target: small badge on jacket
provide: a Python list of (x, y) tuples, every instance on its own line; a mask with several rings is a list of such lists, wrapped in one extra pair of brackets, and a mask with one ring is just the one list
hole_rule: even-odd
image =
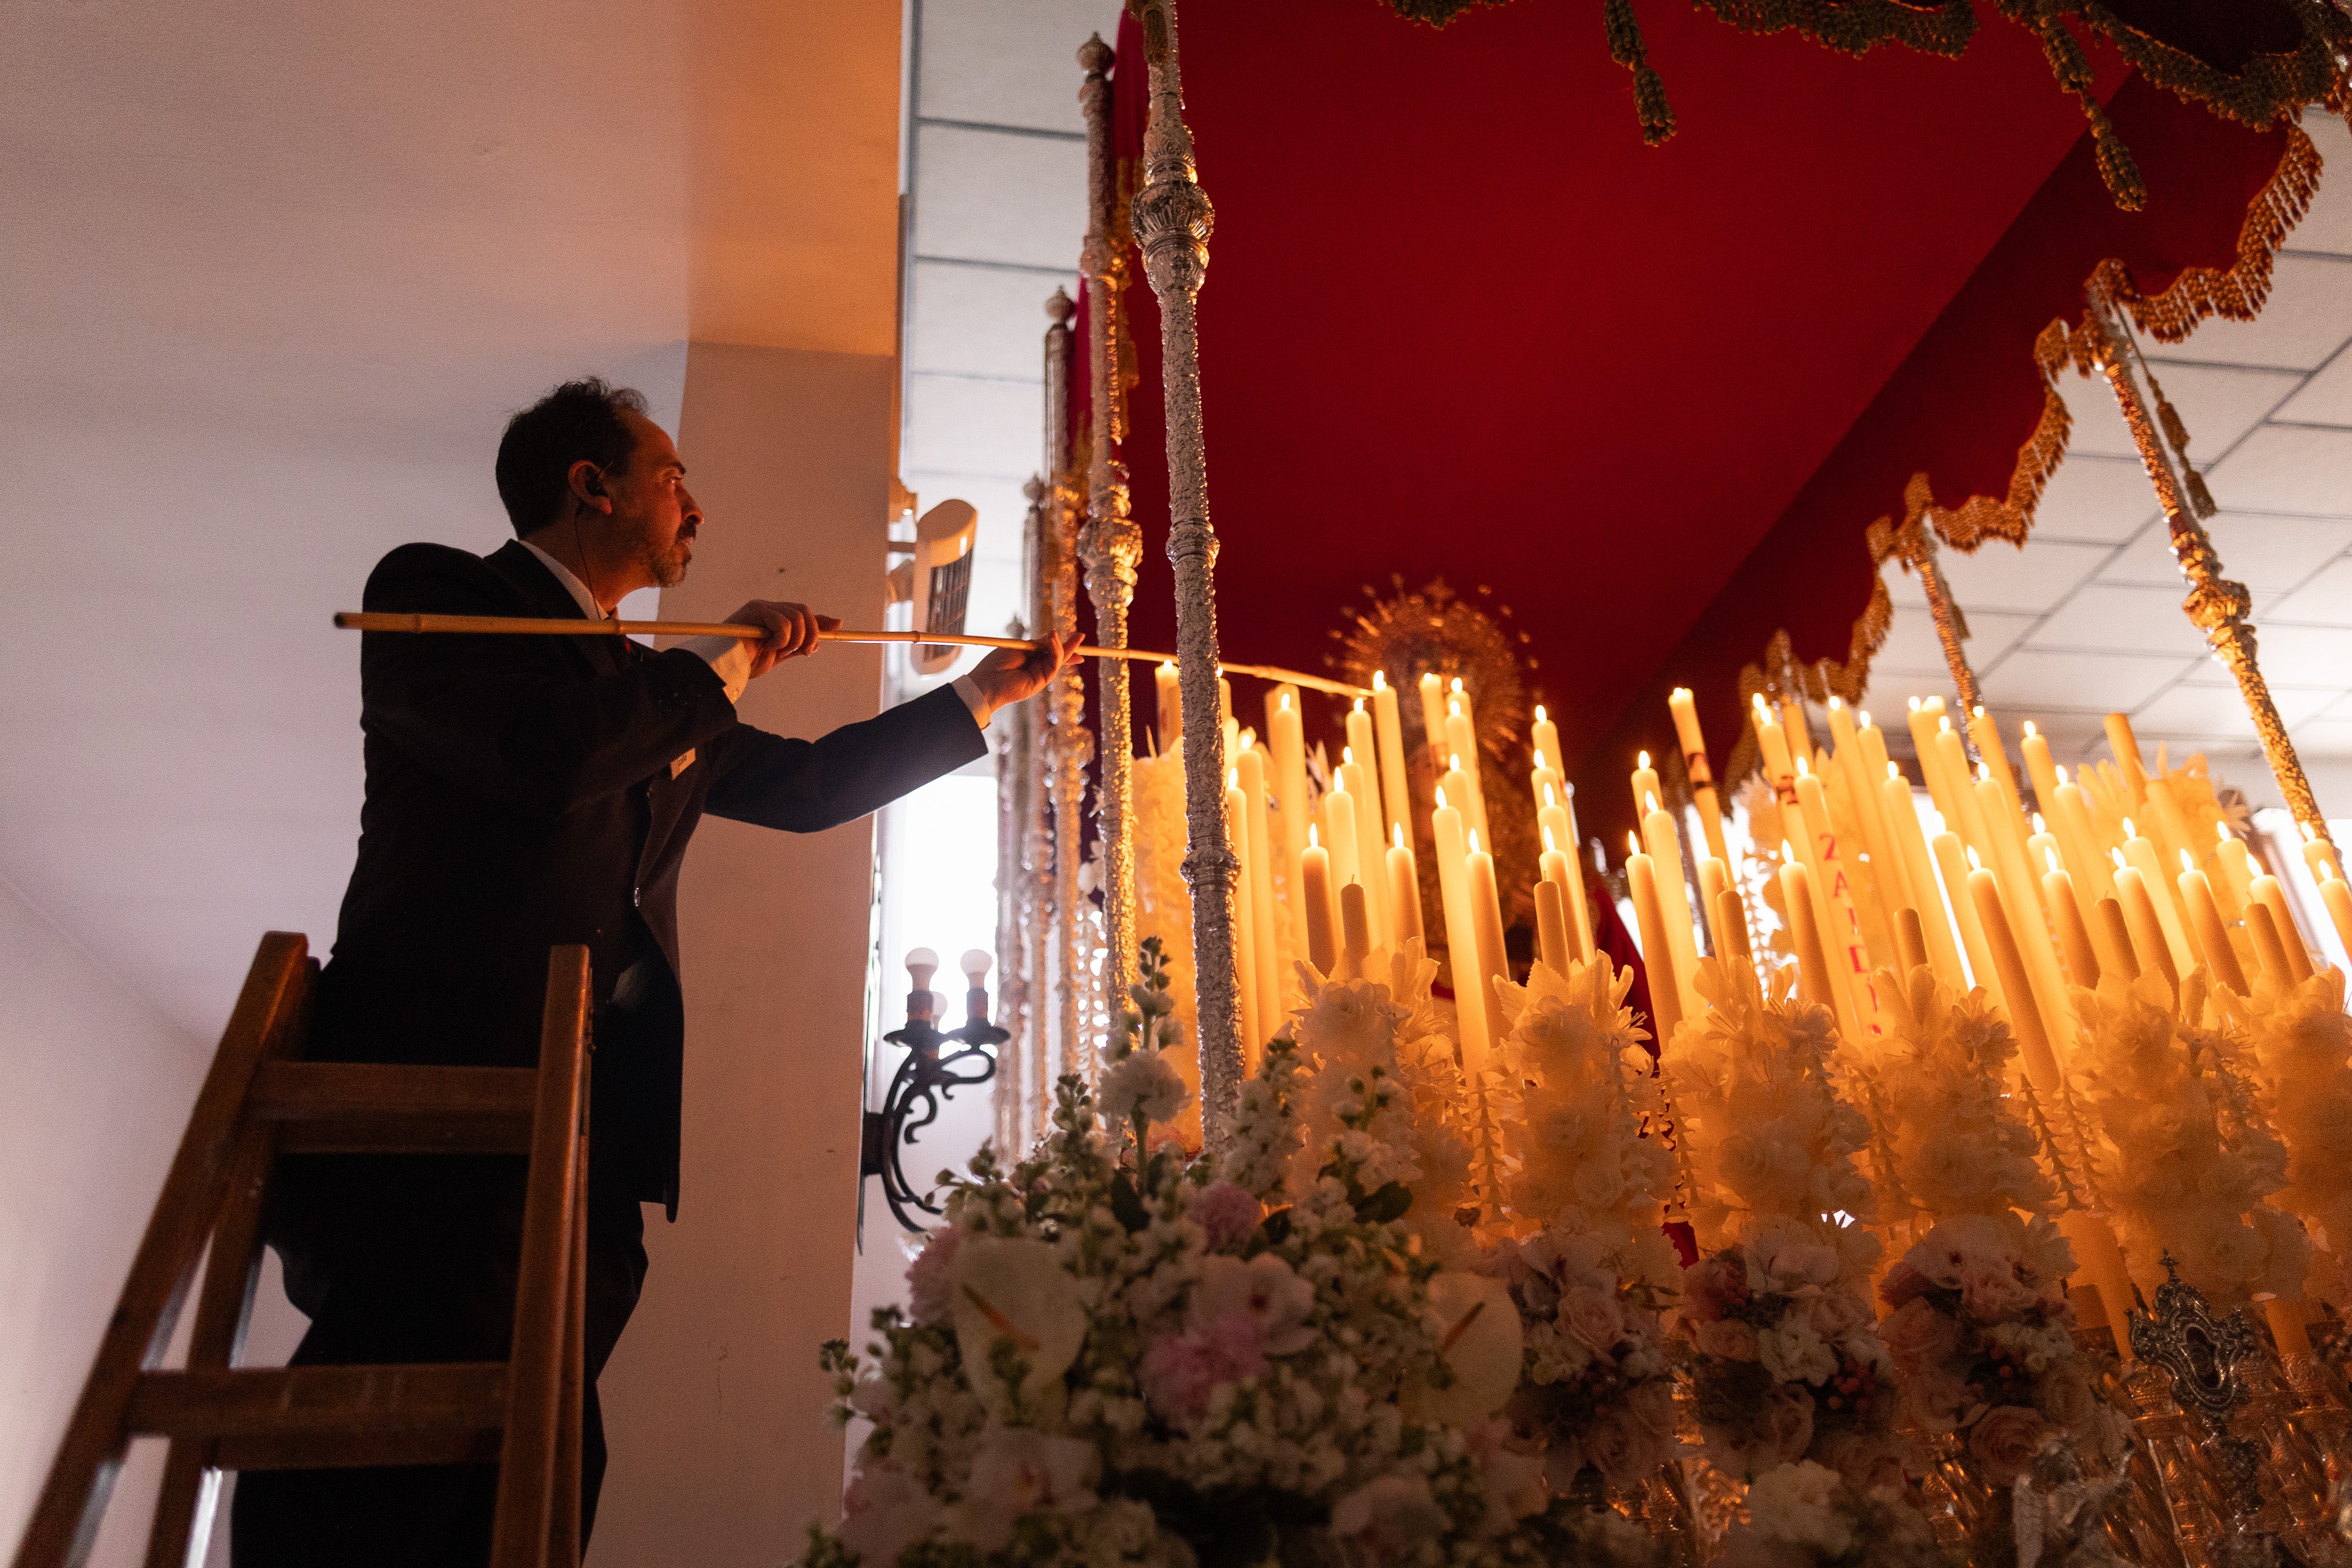
[(697, 753), (695, 748), (689, 748), (674, 759), (670, 767), (670, 773), (673, 779), (680, 776), (695, 760)]

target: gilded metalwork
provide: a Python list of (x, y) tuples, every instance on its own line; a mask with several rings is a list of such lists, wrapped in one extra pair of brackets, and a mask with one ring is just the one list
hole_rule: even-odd
[(1149, 82), (1144, 185), (1132, 203), (1130, 218), (1160, 312), (1162, 383), (1171, 508), (1168, 552), (1174, 569), (1187, 800), (1188, 849), (1182, 864), (1192, 892), (1204, 1137), (1213, 1148), (1223, 1143), (1237, 1103), (1242, 1069), (1240, 998), (1236, 983), (1234, 892), (1240, 866), (1228, 841), (1213, 576), (1217, 541), (1208, 517), (1195, 305), (1206, 267), (1214, 210), (1196, 180), (1191, 137), (1183, 120), (1173, 0), (1140, 0)]
[[(1055, 988), (1058, 1023), (1052, 1073), (1040, 1081), (1041, 1091), (1065, 1072), (1078, 1071), (1091, 1080), (1094, 1056), (1086, 1040), (1094, 964), (1080, 880), (1087, 770), (1093, 758), (1093, 738), (1085, 725), (1083, 675), (1075, 664), (1056, 679), (1047, 713), (1053, 740), (1049, 789), (1053, 805), (1055, 921), (1057, 941)], [(1050, 592), (1050, 622), (1056, 636), (1069, 638), (1077, 634), (1078, 566), (1075, 537), (1080, 507), (1068, 440), (1068, 386), (1074, 302), (1058, 288), (1045, 307), (1051, 321), (1045, 342), (1045, 439), (1051, 485), (1045, 497), (1045, 575)]]
[(2190, 587), (2183, 607), (2237, 683), (2285, 803), (2299, 823), (2319, 839), (2334, 841), (2259, 666), (2249, 593), (2243, 585), (2226, 580), (2210, 536), (2200, 521), (2216, 511), (2212, 498), (2184, 453), (2189, 435), (2141, 355), (2131, 326), (2099, 277), (2085, 289), (2089, 306), (2084, 329), (2095, 358), (2094, 367), (2106, 376), (2165, 512), (2172, 552)]
[[(1895, 532), (1895, 553), (1904, 569), (1917, 576), (1928, 602), (1938, 642), (1953, 678), (1964, 716), (1983, 706), (1982, 689), (1961, 645), (1969, 635), (1965, 616), (1951, 596), (1948, 581), (1939, 567), (1936, 537), (1924, 517), (1907, 523)], [(1964, 742), (1969, 738), (1961, 726)]]
[[(1114, 649), (1129, 646), (1129, 612), (1136, 589), (1142, 547), (1141, 529), (1130, 517), (1126, 469), (1114, 456), (1120, 400), (1116, 350), (1127, 270), (1126, 248), (1112, 235), (1116, 172), (1110, 143), (1108, 69), (1114, 54), (1097, 34), (1077, 52), (1087, 75), (1079, 95), (1088, 131), (1088, 225), (1081, 263), (1088, 282), (1088, 379), (1090, 423), (1087, 519), (1077, 543), (1095, 615), (1097, 644)], [(1126, 660), (1100, 660), (1101, 767), (1098, 802), (1098, 859), (1103, 869), (1106, 1009), (1116, 1018), (1137, 977), (1135, 852), (1131, 829), (1133, 814), (1131, 684)]]
[(2127, 1312), (2128, 1333), (2134, 1355), (2169, 1376), (2171, 1396), (2180, 1408), (2201, 1416), (2209, 1434), (2208, 1446), (2227, 1491), (2224, 1500), (2242, 1529), (2261, 1513), (2260, 1452), (2255, 1444), (2227, 1430), (2232, 1413), (2249, 1398), (2248, 1373), (2264, 1354), (2258, 1334), (2242, 1309), (2216, 1320), (2203, 1293), (2180, 1281), (2168, 1250), (2160, 1257), (2168, 1280), (2158, 1288), (2153, 1315), (2136, 1307)]

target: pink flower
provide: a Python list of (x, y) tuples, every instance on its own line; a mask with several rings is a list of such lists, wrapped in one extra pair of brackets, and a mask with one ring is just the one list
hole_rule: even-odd
[(1973, 1264), (1963, 1272), (1960, 1281), (1963, 1306), (1970, 1316), (1982, 1323), (2001, 1323), (2024, 1313), (2035, 1303), (2036, 1292), (2018, 1279), (2014, 1267)]
[(1203, 1260), (1200, 1281), (1194, 1288), (1188, 1312), (1193, 1328), (1212, 1327), (1231, 1312), (1243, 1312), (1255, 1327), (1258, 1343), (1267, 1354), (1291, 1354), (1306, 1348), (1316, 1337), (1306, 1322), (1317, 1301), (1314, 1284), (1295, 1272), (1285, 1260), (1269, 1251), (1245, 1262), (1230, 1255), (1212, 1254)]
[(1202, 1414), (1215, 1385), (1261, 1375), (1268, 1368), (1256, 1322), (1244, 1309), (1230, 1309), (1202, 1328), (1159, 1336), (1147, 1350), (1138, 1374), (1142, 1391), (1152, 1406), (1172, 1418), (1190, 1419)]
[(1970, 1429), (1969, 1449), (1982, 1463), (1988, 1480), (2004, 1490), (2027, 1472), (2042, 1445), (2046, 1428), (2040, 1414), (2028, 1406), (1999, 1406), (1990, 1410)]
[(1598, 1355), (1607, 1355), (1625, 1334), (1623, 1315), (1613, 1294), (1594, 1286), (1573, 1286), (1563, 1292), (1558, 1309), (1559, 1326)]
[(1697, 1349), (1703, 1354), (1729, 1361), (1752, 1362), (1759, 1358), (1759, 1338), (1753, 1326), (1740, 1320), (1724, 1319), (1695, 1324), (1694, 1339)]
[(1878, 1334), (1899, 1368), (1908, 1377), (1923, 1365), (1937, 1365), (1957, 1354), (1958, 1340), (1958, 1323), (1922, 1299), (1913, 1298), (1878, 1324)]
[(1262, 1209), (1258, 1199), (1245, 1189), (1232, 1182), (1216, 1181), (1201, 1191), (1191, 1205), (1190, 1216), (1205, 1230), (1211, 1249), (1221, 1249), (1245, 1237), (1259, 1222)]
[(932, 1233), (907, 1270), (910, 1312), (916, 1324), (929, 1327), (950, 1326), (954, 1318), (951, 1275), (952, 1263), (963, 1235), (960, 1228), (950, 1225)]

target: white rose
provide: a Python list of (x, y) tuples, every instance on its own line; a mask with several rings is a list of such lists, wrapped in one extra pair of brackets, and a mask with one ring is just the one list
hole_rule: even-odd
[(1829, 1559), (1843, 1557), (1853, 1545), (1853, 1522), (1839, 1504), (1840, 1479), (1833, 1469), (1808, 1460), (1767, 1470), (1754, 1480), (1748, 1497), (1751, 1528), (1760, 1536), (1795, 1545), (1813, 1547)]
[(1758, 1359), (1775, 1380), (1820, 1385), (1838, 1371), (1838, 1355), (1808, 1322), (1791, 1318), (1758, 1334)]

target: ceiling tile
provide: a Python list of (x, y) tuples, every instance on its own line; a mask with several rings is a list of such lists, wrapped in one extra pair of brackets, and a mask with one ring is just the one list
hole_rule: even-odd
[[(2352, 549), (2352, 520), (2221, 513), (2205, 524), (2228, 579), (2244, 583), (2258, 594), (2282, 593), (2298, 586), (2334, 558)], [(2168, 529), (2160, 520), (2149, 526), (2100, 571), (2100, 580), (2165, 587), (2185, 593), (2186, 586), (2169, 549)]]
[(2339, 718), (2329, 717), (2313, 720), (2294, 728), (2290, 736), (2299, 758), (2352, 758), (2352, 717)]
[[(1894, 677), (1907, 695), (1911, 683), (1903, 678), (1918, 675), (1948, 679), (1948, 671), (1929, 611), (1911, 606), (1896, 606), (1888, 637), (1873, 662), (1874, 679), (1880, 675)], [(1972, 664), (1984, 665), (2006, 652), (2037, 619), (2031, 615), (1985, 612), (1966, 616), (1970, 634), (1963, 645)]]
[[(2281, 256), (2274, 264), (2272, 292), (2257, 319), (2247, 322), (2211, 318), (2200, 325), (2183, 344), (2163, 346), (2161, 352), (2168, 359), (2305, 370), (2315, 369), (2352, 335), (2352, 256)], [(2158, 375), (2170, 392), (2169, 381), (2159, 369)]]
[(2256, 430), (2208, 473), (2208, 484), (2217, 502), (2230, 509), (2340, 517), (2352, 508), (2352, 430), (2267, 424)]
[(2012, 652), (1981, 676), (1988, 704), (2032, 713), (2042, 709), (2099, 713), (2136, 710), (2189, 667), (2188, 662), (2177, 657), (2120, 653), (2059, 653), (2021, 648)]
[[(2200, 460), (2225, 451), (2298, 388), (2299, 377), (2294, 371), (2252, 370), (2198, 363), (2158, 361), (2152, 366), (2156, 378), (2189, 432), (2191, 454)], [(2137, 460), (2137, 452), (2105, 377), (2082, 377), (2066, 373), (2055, 382), (2074, 420), (2069, 444), (2071, 452)], [(2149, 489), (2143, 469), (2141, 486)]]
[[(2255, 735), (2251, 716), (2235, 685), (2183, 684), (2167, 690), (2132, 715), (2134, 728), (2147, 740), (2161, 736), (2209, 738), (2250, 738)], [(2291, 727), (2315, 717), (2337, 695), (2336, 691), (2273, 686), (2273, 697), (2284, 722)]]
[(1086, 149), (1082, 143), (1015, 134), (929, 125), (918, 127), (914, 251), (918, 256), (946, 256), (1036, 266), (1075, 273), (1086, 227)]
[(2039, 623), (2025, 645), (2038, 649), (2067, 649), (2194, 655), (2206, 651), (2203, 635), (2180, 609), (2181, 593), (2172, 589), (2092, 583), (2083, 587)]
[(2342, 686), (2352, 673), (2352, 629), (2290, 625), (2258, 627), (2257, 660), (2267, 680), (2293, 685)]
[(929, 470), (961, 476), (994, 476), (1018, 482), (1037, 470), (1042, 457), (1043, 390), (1041, 386), (920, 374), (908, 377), (908, 433), (901, 454), (901, 473)]
[[(2287, 245), (2294, 249), (2352, 255), (2352, 183), (2338, 178), (2325, 178), (2305, 218), (2287, 237)], [(2300, 124), (2313, 140), (2327, 169), (2339, 172), (2352, 167), (2352, 132), (2341, 118), (2315, 108), (2305, 110)]]
[(2109, 459), (2074, 450), (2048, 481), (2035, 512), (2032, 538), (2116, 543), (2127, 538), (2160, 510), (2151, 483), (2137, 455)]
[(2273, 417), (2284, 423), (2352, 426), (2352, 352), (2339, 351), (2329, 362), (2309, 377), (2303, 388), (2276, 410)]
[(2338, 559), (2307, 582), (2266, 610), (2261, 618), (2264, 625), (2290, 622), (2352, 628), (2352, 559)]
[(925, 117), (1077, 131), (1085, 130), (1076, 97), (1085, 76), (1076, 63), (1076, 52), (1092, 33), (1115, 41), (1119, 14), (1118, 0), (920, 0), (919, 14), (920, 77), (918, 112)]
[(1043, 306), (1058, 286), (1076, 295), (1075, 279), (1065, 285), (1039, 274), (920, 261), (914, 264), (907, 358), (910, 371), (991, 374), (1042, 382), (1043, 341), (1049, 320)]
[(2100, 570), (2100, 581), (2168, 587), (2182, 581), (2179, 569), (2170, 550), (2168, 528), (2160, 518), (2147, 525)]
[(2347, 692), (2336, 699), (2320, 716), (2327, 718), (2352, 721), (2352, 692)]
[[(1999, 542), (1989, 543), (1972, 555), (1946, 549), (1938, 559), (1956, 601), (1970, 615), (1988, 611), (2038, 612), (2051, 609), (2095, 571), (2112, 551), (2108, 546), (2035, 538), (2021, 549)], [(1911, 602), (1924, 604), (1915, 580), (1904, 576)], [(1888, 576), (1890, 593), (1895, 587), (1895, 575)], [(1889, 574), (1898, 574), (1898, 569), (1889, 566)]]

